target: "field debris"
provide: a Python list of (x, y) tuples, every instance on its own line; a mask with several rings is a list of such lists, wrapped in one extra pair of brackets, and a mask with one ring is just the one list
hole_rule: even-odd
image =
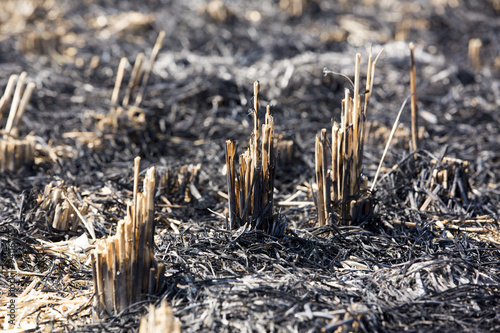
[[(179, 332), (425, 332), (500, 331), (500, 164), (498, 107), (500, 80), (499, 1), (403, 0), (371, 1), (285, 0), (121, 1), (116, 6), (110, 1), (4, 0), (0, 18), (0, 327), (10, 332), (132, 332), (157, 330)], [(373, 59), (382, 49), (373, 78), (368, 56), (372, 44)]]
[(164, 298), (161, 302), (159, 307), (157, 309), (154, 305), (150, 304), (148, 314), (141, 319), (139, 330), (140, 333), (145, 333), (149, 332), (156, 333), (181, 333), (180, 323), (178, 319), (173, 316), (173, 312), (171, 308), (167, 304)]
[(156, 171), (154, 167), (148, 170), (144, 179), (144, 192), (138, 192), (140, 158), (136, 158), (134, 164), (134, 190), (132, 204), (127, 205), (127, 216), (118, 222), (116, 235), (104, 239), (98, 240), (92, 258), (92, 268), (95, 293), (94, 298), (94, 306), (99, 316), (118, 314), (134, 303), (157, 293), (162, 289), (164, 277), (164, 265), (155, 261), (154, 256), (154, 242), (153, 238), (155, 231), (154, 213), (155, 209), (154, 197)]
[(226, 162), (229, 204), (229, 217), (230, 229), (234, 230), (242, 227), (251, 229), (262, 230), (274, 236), (282, 236), (286, 225), (285, 217), (274, 214), (274, 180), (276, 169), (276, 160), (277, 156), (274, 135), (274, 120), (270, 113), (271, 106), (267, 105), (264, 121), (261, 127), (259, 116), (259, 81), (254, 82), (254, 106), (253, 110), (254, 126), (248, 149), (237, 159), (237, 151), (235, 141), (226, 140)]
[(3, 116), (10, 102), (11, 106), (5, 124), (5, 128), (0, 131), (0, 173), (9, 172), (14, 172), (22, 167), (32, 165), (35, 157), (35, 139), (31, 134), (23, 138), (18, 138), (20, 121), (24, 114), (36, 84), (31, 82), (26, 84), (27, 72), (23, 72), (19, 75), (11, 74), (3, 95), (0, 100), (0, 126), (2, 123)]
[(87, 222), (85, 216), (89, 211), (89, 206), (87, 202), (82, 201), (77, 188), (73, 186), (66, 186), (63, 181), (49, 183), (44, 189), (44, 193), (39, 195), (37, 200), (39, 205), (37, 212), (32, 216), (36, 220), (46, 220), (50, 228), (60, 231), (67, 231), (69, 230), (76, 231), (80, 224), (87, 228), (87, 230), (94, 240), (96, 238), (92, 223)]
[[(375, 65), (380, 54), (372, 61), (372, 54), (370, 53), (368, 63), (366, 87), (363, 97), (360, 93), (360, 68), (361, 54), (356, 54), (355, 73), (352, 96), (350, 89), (345, 89), (345, 97), (342, 101), (342, 109), (340, 126), (335, 120), (332, 127), (332, 140), (330, 145), (327, 141), (327, 129), (322, 129), (319, 135), (316, 135), (315, 150), (316, 183), (317, 189), (315, 196), (319, 225), (330, 223), (351, 224), (371, 215), (373, 210), (373, 203), (367, 190), (367, 178), (362, 175), (363, 149), (365, 138), (367, 111), (372, 90), (375, 71)], [(332, 72), (324, 69), (325, 75)], [(364, 96), (364, 103), (361, 102)]]

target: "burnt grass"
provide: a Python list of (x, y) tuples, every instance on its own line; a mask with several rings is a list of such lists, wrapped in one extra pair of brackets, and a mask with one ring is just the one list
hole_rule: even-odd
[[(154, 166), (178, 170), (182, 165), (202, 163), (196, 186), (202, 197), (186, 202), (183, 195), (158, 192), (156, 258), (166, 266), (166, 283), (159, 295), (130, 307), (130, 311), (99, 321), (91, 319), (92, 301), (70, 316), (51, 320), (41, 314), (36, 331), (51, 325), (57, 331), (136, 331), (148, 304), (166, 298), (185, 332), (338, 332), (342, 331), (379, 332), (491, 332), (500, 330), (500, 239), (498, 235), (500, 185), (500, 6), (498, 1), (384, 1), (305, 1), (301, 16), (295, 17), (279, 6), (279, 1), (225, 1), (226, 17), (220, 21), (208, 11), (206, 1), (83, 1), (27, 1), (29, 10), (0, 15), (0, 87), (4, 89), (10, 75), (26, 71), (29, 79), (37, 85), (20, 127), (21, 137), (33, 131), (40, 141), (35, 165), (0, 175), (0, 234), (2, 262), (6, 261), (6, 243), (15, 244), (17, 265), (24, 271), (43, 273), (43, 281), (34, 288), (54, 292), (69, 288), (61, 276), (68, 273), (71, 279), (92, 281), (91, 266), (35, 249), (41, 241), (56, 242), (73, 239), (86, 232), (83, 227), (71, 232), (51, 231), (46, 218), (32, 218), (38, 208), (37, 197), (53, 179), (77, 186), (81, 199), (91, 204), (97, 238), (113, 234), (118, 220), (123, 218), (133, 185), (133, 158), (142, 156), (142, 170)], [(400, 128), (386, 158), (379, 183), (373, 195), (376, 202), (375, 214), (352, 226), (317, 227), (314, 205), (278, 206), (289, 225), (280, 239), (254, 231), (241, 234), (226, 230), (227, 221), (211, 211), (227, 215), (226, 177), (223, 173), (225, 139), (238, 140), (240, 153), (246, 145), (252, 128), (252, 84), (257, 79), (261, 85), (261, 107), (271, 103), (277, 133), (294, 142), (293, 160), (277, 167), (275, 202), (282, 201), (301, 190), (295, 200), (313, 202), (307, 188), (314, 180), (314, 136), (340, 118), (340, 102), (349, 83), (340, 75), (323, 76), (325, 67), (353, 78), (355, 53), (361, 52), (364, 72), (371, 42), (375, 53), (385, 47), (377, 66), (367, 121), (374, 122), (365, 147), (364, 174), (372, 181), (397, 111), (410, 92), (409, 41), (416, 44), (417, 84), (420, 113), (419, 124), (424, 130), (414, 159), (409, 150), (410, 107), (403, 112)], [(125, 126), (109, 133), (98, 128), (96, 116), (106, 116), (111, 108), (110, 99), (120, 57), (127, 57), (132, 64), (139, 51), (149, 55), (160, 30), (167, 33), (152, 72), (141, 107), (146, 115), (146, 127)], [(431, 200), (428, 209), (422, 211), (413, 203), (429, 195), (422, 172), (433, 172), (431, 160), (443, 156), (469, 161), (467, 173), (470, 189), (466, 203), (453, 193)], [(474, 68), (468, 57), (468, 41), (473, 38), (481, 39), (480, 66)], [(142, 21), (119, 29), (114, 16), (132, 12), (143, 13)], [(476, 222), (462, 227), (475, 227), (475, 232), (437, 226), (438, 221), (457, 220), (455, 226), (468, 219)], [(41, 47), (30, 45), (30, 33), (47, 33)], [(33, 276), (23, 276), (17, 283), (19, 295), (32, 282)], [(64, 133), (93, 132), (90, 143)], [(166, 196), (172, 205), (162, 205), (161, 196)], [(484, 215), (493, 222), (481, 225)], [(175, 219), (178, 233), (169, 225)], [(67, 269), (57, 270), (55, 262)]]

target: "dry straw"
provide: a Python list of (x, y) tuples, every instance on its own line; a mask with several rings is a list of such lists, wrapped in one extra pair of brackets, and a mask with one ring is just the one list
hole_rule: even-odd
[(277, 152), (279, 160), (279, 164), (280, 166), (285, 165), (292, 163), (295, 147), (294, 142), (295, 141), (291, 140), (284, 139), (284, 135), (278, 135), (276, 147)]
[(237, 159), (236, 143), (230, 140), (226, 140), (226, 164), (227, 172), (230, 228), (234, 230), (242, 226), (264, 231), (269, 234), (278, 236), (283, 234), (285, 227), (284, 218), (278, 218), (273, 213), (273, 194), (276, 163), (276, 149), (274, 139), (274, 120), (270, 113), (270, 106), (266, 108), (265, 120), (261, 127), (259, 116), (259, 83), (257, 80), (254, 84), (254, 127), (249, 148)]
[[(466, 207), (470, 204), (469, 195), (471, 188), (468, 175), (468, 169), (469, 163), (463, 160), (447, 157), (443, 157), (439, 163), (437, 159), (432, 159), (430, 165), (431, 169), (426, 168), (422, 168), (419, 173), (418, 180), (414, 186), (413, 190), (408, 193), (414, 193), (409, 200), (413, 209), (423, 211), (435, 211), (450, 214), (454, 213), (454, 206), (461, 207)], [(460, 213), (466, 215), (466, 210)], [(461, 203), (458, 206), (453, 203)]]
[(7, 172), (14, 172), (25, 165), (33, 164), (35, 151), (35, 140), (31, 135), (24, 138), (18, 138), (19, 133), (18, 128), (21, 119), (25, 111), (35, 87), (34, 83), (30, 82), (25, 86), (27, 76), (27, 72), (23, 72), (19, 75), (11, 75), (3, 95), (0, 100), (0, 124), (2, 121), (4, 112), (5, 112), (9, 103), (11, 102), (9, 114), (5, 125), (5, 129), (0, 131), (3, 135), (0, 139), (0, 173)]
[(476, 69), (480, 68), (481, 64), (480, 53), (482, 46), (483, 46), (481, 40), (476, 38), (474, 38), (469, 40), (468, 47), (468, 57), (470, 60), (474, 68)]
[(412, 150), (415, 151), (418, 149), (418, 106), (417, 99), (416, 76), (416, 68), (414, 54), (414, 44), (410, 42), (409, 46), (410, 50), (410, 78), (411, 100), (411, 130), (412, 146)]
[[(140, 127), (145, 125), (145, 115), (140, 105), (143, 100), (148, 80), (157, 56), (162, 46), (165, 32), (161, 31), (158, 36), (146, 67), (145, 66), (145, 56), (142, 52), (137, 55), (134, 64), (122, 101), (119, 103), (120, 92), (128, 60), (125, 57), (121, 58), (118, 68), (114, 87), (111, 98), (111, 107), (109, 115), (101, 119), (97, 125), (100, 130), (106, 132), (114, 132), (123, 127)], [(133, 105), (130, 104), (135, 95), (135, 100)]]
[(201, 168), (201, 164), (199, 163), (195, 165), (191, 164), (181, 166), (180, 169), (166, 168), (159, 168), (157, 173), (158, 177), (158, 192), (167, 196), (170, 200), (174, 199), (176, 202), (185, 203), (191, 202), (193, 198), (200, 201), (202, 197), (197, 187), (198, 178)]
[(116, 234), (103, 240), (98, 240), (92, 258), (93, 281), (95, 290), (94, 305), (99, 315), (112, 314), (118, 314), (130, 305), (157, 293), (163, 284), (164, 272), (164, 266), (154, 260), (154, 208), (155, 186), (155, 167), (150, 168), (146, 173), (143, 192), (138, 192), (140, 158), (136, 157), (134, 168), (134, 180), (133, 203), (127, 207), (127, 215), (124, 220), (119, 221)]
[(298, 17), (302, 16), (304, 9), (306, 5), (306, 1), (302, 0), (281, 0), (279, 1), (280, 9), (287, 12), (290, 16), (294, 17)]
[[(371, 50), (368, 63), (366, 88), (364, 95), (360, 95), (360, 67), (361, 55), (357, 53), (355, 61), (355, 74), (352, 94), (349, 89), (345, 89), (345, 96), (342, 102), (342, 109), (340, 125), (335, 121), (332, 127), (332, 141), (330, 145), (327, 138), (327, 129), (322, 129), (320, 134), (316, 136), (315, 151), (315, 165), (317, 188), (315, 199), (318, 212), (318, 221), (321, 226), (334, 219), (343, 224), (349, 224), (371, 213), (372, 209), (372, 201), (365, 191), (367, 186), (366, 178), (362, 176), (363, 147), (365, 138), (365, 125), (367, 117), (367, 109), (373, 86), (373, 81), (376, 62), (380, 53), (373, 62)], [(331, 73), (325, 70), (325, 74)], [(331, 155), (331, 162), (328, 161)]]
[(161, 302), (159, 307), (157, 308), (152, 304), (149, 305), (149, 311), (147, 315), (142, 318), (140, 324), (139, 329), (139, 333), (180, 333), (181, 329), (179, 320), (173, 316), (172, 308), (168, 306), (166, 301), (164, 298)]
[(53, 229), (64, 231), (72, 230), (76, 231), (81, 221), (93, 239), (95, 239), (95, 234), (93, 224), (85, 219), (85, 215), (88, 213), (89, 205), (79, 199), (78, 190), (75, 186), (66, 186), (63, 181), (58, 182), (52, 182), (46, 185), (43, 195), (39, 195), (38, 200), (39, 207), (35, 215), (35, 220), (41, 220), (44, 214), (48, 222)]

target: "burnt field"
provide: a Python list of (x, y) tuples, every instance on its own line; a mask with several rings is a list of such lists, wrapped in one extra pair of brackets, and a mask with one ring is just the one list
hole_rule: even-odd
[[(153, 331), (151, 312), (158, 308), (156, 317), (167, 318), (172, 332), (200, 332), (500, 332), (500, 20), (500, 1), (429, 0), (415, 1), (325, 1), (321, 0), (217, 1), (190, 0), (109, 1), (5, 0), (0, 3), (0, 179), (0, 325), (8, 331), (138, 332), (142, 317), (150, 315), (148, 331)], [(356, 154), (335, 163), (335, 148), (349, 149), (335, 138), (337, 122), (341, 139), (359, 130), (361, 140)], [(352, 97), (364, 110), (351, 126), (344, 126), (345, 101)], [(416, 94), (412, 95), (410, 42), (414, 44)], [(235, 181), (232, 169), (252, 175), (246, 181), (253, 194), (245, 197), (245, 179)], [(248, 172), (241, 165), (252, 155), (263, 163)], [(334, 178), (359, 161), (351, 180)], [(357, 53), (361, 55), (359, 82), (355, 80)], [(121, 262), (133, 261), (129, 277)], [(325, 153), (324, 170), (318, 167), (319, 154)], [(357, 188), (354, 194), (338, 194), (348, 187)], [(371, 48), (373, 59), (380, 53), (373, 67), (368, 67)], [(260, 188), (263, 206), (253, 201)], [(371, 87), (367, 67), (375, 70)], [(231, 165), (251, 145), (248, 155)], [(261, 171), (262, 183), (253, 179)], [(257, 99), (253, 82), (259, 82)]]

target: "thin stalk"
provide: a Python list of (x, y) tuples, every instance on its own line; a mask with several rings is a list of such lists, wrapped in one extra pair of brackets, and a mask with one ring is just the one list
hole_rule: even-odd
[(14, 91), (15, 84), (18, 79), (18, 75), (11, 75), (8, 82), (4, 93), (1, 99), (0, 100), (0, 121), (2, 120), (4, 111), (7, 107), (7, 106), (11, 99), (13, 91)]
[(14, 123), (17, 116), (18, 108), (21, 98), (25, 81), (26, 81), (27, 74), (26, 72), (22, 72), (19, 77), (16, 86), (12, 101), (12, 102), (9, 114), (5, 128), (5, 133), (9, 134), (14, 126)]
[(375, 188), (380, 171), (387, 152), (389, 148), (391, 142), (398, 125), (400, 117), (405, 106), (409, 98), (411, 98), (410, 94), (404, 101), (399, 111), (394, 123), (389, 137), (387, 142), (376, 173), (371, 187), (370, 190), (372, 193), (374, 189)]
[(140, 52), (136, 57), (131, 75), (122, 104), (124, 107), (128, 106), (130, 98), (134, 94), (136, 89), (138, 85), (143, 72), (143, 65), (145, 57), (144, 53)]
[(113, 106), (117, 104), (120, 89), (121, 85), (124, 75), (125, 71), (125, 67), (127, 63), (127, 59), (123, 56), (120, 60), (117, 72), (117, 76), (115, 82), (114, 88), (112, 93), (111, 102)]
[(163, 40), (165, 36), (165, 31), (161, 31), (158, 36), (152, 51), (149, 61), (148, 66), (144, 74), (140, 88), (137, 97), (136, 96), (135, 106), (138, 107), (142, 101), (146, 86), (156, 58), (162, 46)]
[(418, 108), (417, 99), (416, 76), (416, 68), (414, 54), (414, 44), (410, 42), (409, 46), (410, 50), (410, 73), (411, 101), (411, 126), (412, 146), (412, 150), (415, 151), (418, 149)]

